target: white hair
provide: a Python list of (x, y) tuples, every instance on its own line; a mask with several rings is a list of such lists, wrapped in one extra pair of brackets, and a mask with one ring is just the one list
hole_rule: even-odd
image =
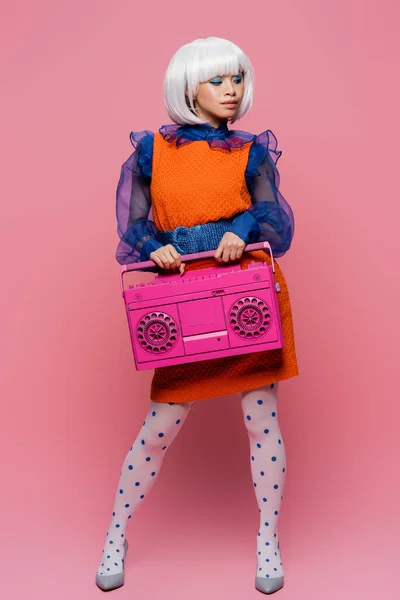
[[(164, 100), (166, 109), (171, 120), (179, 125), (203, 123), (207, 122), (196, 115), (193, 99), (198, 90), (198, 84), (219, 75), (235, 75), (243, 72), (244, 88), (244, 94), (240, 105), (235, 117), (230, 119), (232, 123), (244, 116), (251, 107), (253, 98), (254, 71), (250, 61), (246, 54), (236, 45), (231, 41), (216, 37), (210, 37), (197, 39), (179, 48), (170, 61), (164, 79)], [(188, 92), (188, 102), (185, 97), (186, 88)]]

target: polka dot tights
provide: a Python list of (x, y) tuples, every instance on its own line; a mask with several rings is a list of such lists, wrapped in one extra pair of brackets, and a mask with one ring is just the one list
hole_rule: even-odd
[(149, 409), (138, 436), (129, 451), (123, 464), (115, 498), (111, 523), (108, 530), (100, 564), (98, 570), (99, 574), (114, 574), (122, 571), (122, 561), (121, 556), (123, 548), (127, 523), (138, 504), (144, 500), (152, 488), (156, 480), (167, 449), (174, 439), (185, 421), (193, 402), (181, 403), (157, 403), (151, 400)]
[[(285, 453), (277, 416), (277, 382), (255, 390), (241, 392), (241, 401), (245, 425), (249, 438), (251, 459), (250, 463), (256, 498), (260, 513), (260, 526), (257, 538), (257, 576), (270, 578), (283, 576), (277, 530), (277, 526), (285, 476)], [(115, 498), (111, 522), (107, 534), (98, 570), (98, 574), (114, 574), (122, 571), (122, 554), (127, 524), (137, 505), (144, 500), (154, 485), (167, 449), (174, 439), (182, 426), (194, 402), (176, 403), (158, 403), (151, 401), (148, 412), (138, 436), (128, 452), (123, 464)]]
[(249, 438), (251, 460), (250, 461), (253, 483), (260, 514), (260, 524), (257, 539), (257, 576), (267, 578), (284, 577), (280, 553), (277, 527), (286, 474), (286, 457), (278, 420), (277, 403), (278, 382), (252, 391), (241, 392), (243, 415)]

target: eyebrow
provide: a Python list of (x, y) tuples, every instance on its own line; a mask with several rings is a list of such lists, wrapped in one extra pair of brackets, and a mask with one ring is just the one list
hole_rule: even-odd
[[(238, 73), (234, 75), (231, 75), (231, 77), (242, 77), (243, 75), (243, 73), (241, 72)], [(211, 78), (212, 79), (225, 77), (222, 75), (218, 75)], [(227, 74), (226, 76), (228, 76)]]

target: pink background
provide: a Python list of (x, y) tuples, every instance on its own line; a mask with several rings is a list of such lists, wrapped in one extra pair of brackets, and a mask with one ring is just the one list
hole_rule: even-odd
[[(279, 140), (281, 189), (295, 212), (296, 230), (291, 250), (279, 261), (290, 288), (300, 375), (280, 384), (280, 422), (287, 455), (287, 480), (280, 518), (280, 537), (285, 579), (279, 599), (398, 598), (399, 522), (398, 362), (399, 307), (398, 262), (399, 252), (398, 131), (398, 3), (366, 0), (252, 2), (239, 5), (207, 1), (162, 3), (88, 0), (1, 3), (2, 73), (2, 269), (1, 446), (3, 491), (1, 497), (1, 587), (4, 598), (96, 598), (102, 593), (94, 583), (122, 462), (147, 413), (152, 372), (135, 372), (119, 283), (119, 266), (114, 257), (116, 248), (115, 191), (121, 164), (130, 155), (129, 131), (157, 128), (170, 121), (163, 104), (162, 80), (171, 56), (182, 44), (211, 35), (232, 39), (248, 53), (257, 73), (253, 110), (234, 126), (258, 133), (270, 127)], [(126, 584), (114, 597), (149, 599), (262, 598), (254, 588), (258, 510), (251, 480), (248, 444), (238, 395), (197, 402), (167, 456), (154, 490), (129, 522)]]

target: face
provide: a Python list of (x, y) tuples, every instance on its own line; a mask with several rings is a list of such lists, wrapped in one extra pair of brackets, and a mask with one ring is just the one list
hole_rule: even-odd
[(195, 97), (195, 103), (196, 113), (198, 116), (208, 120), (210, 124), (217, 127), (223, 119), (231, 119), (237, 112), (243, 98), (244, 90), (244, 81), (242, 72), (234, 75), (229, 75), (217, 76), (205, 82), (200, 83), (198, 91)]

